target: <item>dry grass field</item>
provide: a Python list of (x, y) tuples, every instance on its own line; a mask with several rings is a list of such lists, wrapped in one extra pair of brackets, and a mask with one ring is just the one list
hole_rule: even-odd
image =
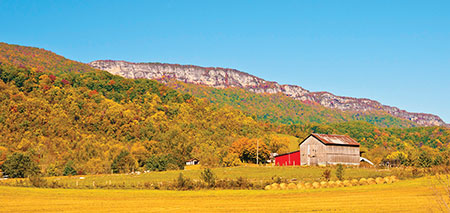
[(370, 185), (344, 188), (310, 189), (304, 190), (278, 191), (246, 190), (217, 190), (183, 191), (128, 190), (78, 189), (44, 189), (38, 188), (0, 187), (0, 212), (145, 212), (159, 212), (163, 211), (180, 212), (246, 212), (250, 211), (267, 212), (313, 212), (321, 211), (342, 212), (439, 212), (444, 210), (445, 206), (441, 202), (443, 198), (448, 204), (448, 196), (439, 196), (432, 183), (432, 178), (426, 177), (418, 179), (400, 181), (392, 184)]

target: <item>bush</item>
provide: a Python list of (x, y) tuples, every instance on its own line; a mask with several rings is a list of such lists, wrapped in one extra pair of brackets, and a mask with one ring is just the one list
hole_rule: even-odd
[(12, 178), (22, 178), (32, 176), (38, 174), (39, 174), (39, 168), (36, 163), (31, 160), (30, 156), (29, 156), (25, 154), (16, 152), (6, 158), (8, 159), (2, 164), (1, 168), (4, 174), (7, 175)]
[(248, 179), (242, 177), (238, 177), (236, 180), (236, 186), (241, 189), (250, 189), (254, 186), (253, 185), (252, 183), (248, 181)]
[(322, 175), (323, 178), (327, 181), (329, 181), (331, 176), (331, 170), (329, 169), (325, 169)]
[(273, 183), (277, 183), (280, 184), (283, 180), (281, 177), (277, 176), (273, 176), (272, 179)]
[(191, 180), (189, 178), (185, 177), (184, 177), (182, 173), (179, 173), (179, 175), (177, 179), (176, 180), (176, 188), (179, 190), (189, 190), (193, 188), (193, 184)]
[(29, 177), (29, 180), (32, 186), (40, 188), (43, 187), (47, 187), (48, 185), (47, 180), (46, 180), (39, 175), (34, 175)]
[(67, 163), (64, 169), (63, 174), (64, 176), (75, 175), (77, 174), (77, 172), (73, 167), (73, 163), (74, 162), (71, 161), (67, 162)]
[(201, 179), (206, 183), (208, 187), (213, 188), (215, 187), (215, 179), (216, 179), (214, 174), (209, 168), (205, 168), (204, 171), (201, 172)]
[(342, 165), (340, 164), (338, 164), (336, 170), (336, 177), (340, 180), (342, 181), (343, 179), (344, 173), (344, 169)]

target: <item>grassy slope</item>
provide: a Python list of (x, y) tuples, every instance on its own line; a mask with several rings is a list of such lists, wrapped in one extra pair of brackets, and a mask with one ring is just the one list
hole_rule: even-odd
[[(182, 172), (184, 176), (194, 180), (200, 180), (201, 167), (190, 169), (182, 171), (176, 171), (153, 172), (145, 174), (135, 175), (120, 174), (102, 175), (90, 175), (82, 176), (86, 179), (80, 179), (79, 176), (67, 177), (53, 177), (47, 178), (51, 181), (55, 180), (61, 183), (68, 184), (68, 187), (73, 188), (82, 188), (91, 187), (94, 181), (97, 187), (107, 186), (110, 180), (112, 184), (125, 184), (126, 189), (142, 185), (146, 183), (152, 183), (174, 181), (178, 176), (180, 172)], [(221, 168), (214, 168), (213, 171), (219, 179), (235, 179), (239, 177), (243, 177), (248, 179), (253, 182), (270, 181), (272, 177), (276, 176), (288, 179), (294, 179), (305, 181), (320, 181), (322, 177), (323, 171), (327, 168), (313, 167), (277, 167), (267, 166), (263, 167), (251, 166), (239, 166), (241, 167)], [(349, 179), (358, 178), (363, 178), (384, 176), (388, 176), (394, 174), (389, 170), (382, 170), (367, 168), (346, 168), (344, 178)], [(336, 179), (335, 175), (335, 169), (332, 167), (332, 179)], [(8, 180), (9, 181), (17, 181), (13, 179)], [(78, 181), (78, 187), (75, 185)]]
[(47, 189), (4, 187), (0, 187), (1, 212), (22, 212), (26, 211), (39, 212), (61, 211), (72, 212), (140, 212), (168, 211), (185, 212), (214, 212), (273, 211), (300, 211), (305, 212), (317, 211), (362, 212), (428, 212), (441, 211), (437, 198), (430, 187), (430, 181), (427, 177), (421, 179), (402, 181), (393, 184), (381, 185), (373, 185), (344, 188), (296, 190), (292, 191), (260, 191), (232, 190), (180, 191), (122, 190), (91, 190), (69, 189)]
[(278, 136), (283, 137), (287, 137), (289, 140), (289, 146), (288, 148), (290, 152), (294, 151), (298, 151), (299, 149), (299, 142), (301, 142), (297, 137), (285, 134), (277, 134)]

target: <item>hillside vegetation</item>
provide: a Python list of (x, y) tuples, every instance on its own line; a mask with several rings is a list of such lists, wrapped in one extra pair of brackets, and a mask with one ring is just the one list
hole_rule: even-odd
[(199, 98), (203, 98), (219, 106), (230, 106), (248, 113), (255, 115), (258, 120), (266, 121), (274, 123), (287, 124), (301, 124), (314, 123), (327, 124), (351, 121), (366, 121), (380, 127), (411, 127), (416, 125), (413, 122), (392, 116), (385, 112), (379, 111), (357, 112), (359, 113), (346, 112), (336, 109), (330, 109), (313, 102), (305, 103), (301, 101), (290, 98), (283, 94), (262, 94), (251, 92), (241, 88), (233, 87), (222, 89), (215, 88), (202, 85), (191, 84), (175, 81), (170, 81), (168, 85), (181, 91), (190, 93)]
[[(154, 170), (158, 171), (183, 168), (185, 160), (198, 158), (205, 166), (234, 166), (246, 162), (256, 162), (256, 152), (259, 151), (259, 162), (265, 162), (271, 152), (283, 153), (292, 150), (295, 145), (295, 139), (299, 142), (312, 132), (323, 133), (347, 134), (361, 142), (364, 155), (376, 163), (388, 163), (392, 165), (415, 165), (425, 167), (448, 163), (449, 155), (450, 129), (443, 127), (389, 128), (386, 126), (409, 126), (408, 122), (387, 116), (360, 115), (361, 121), (354, 121), (354, 116), (321, 107), (315, 107), (280, 96), (258, 95), (237, 89), (218, 90), (205, 87), (192, 88), (181, 83), (173, 89), (155, 81), (146, 79), (127, 79), (94, 69), (84, 64), (69, 60), (45, 50), (0, 43), (0, 141), (0, 167), (4, 172), (18, 165), (29, 165), (33, 172), (37, 166), (44, 175), (61, 175), (113, 173), (125, 173), (137, 170)], [(264, 119), (263, 109), (275, 112)], [(17, 176), (27, 176), (23, 171)]]
[(218, 108), (210, 104), (174, 90), (151, 80), (132, 80), (112, 75), (106, 72), (67, 73), (56, 76), (23, 68), (0, 66), (0, 103), (0, 130), (2, 134), (0, 149), (4, 152), (0, 161), (5, 161), (5, 153), (21, 151), (37, 157), (44, 170), (52, 169), (61, 170), (68, 161), (73, 159), (77, 171), (91, 173), (110, 173), (110, 163), (122, 152), (125, 160), (130, 152), (133, 157), (126, 161), (122, 172), (129, 171), (145, 164), (146, 160), (151, 156), (165, 156), (174, 160), (175, 166), (182, 167), (185, 160), (195, 157), (219, 166), (234, 140), (247, 137), (252, 138), (261, 137), (271, 132), (264, 130), (264, 126), (237, 110), (227, 107)]

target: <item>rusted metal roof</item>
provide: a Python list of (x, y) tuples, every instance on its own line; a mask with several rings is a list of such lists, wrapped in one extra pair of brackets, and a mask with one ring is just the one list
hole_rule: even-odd
[(323, 143), (329, 145), (343, 145), (356, 146), (360, 146), (360, 144), (350, 137), (345, 135), (335, 135), (321, 134), (313, 133), (310, 135), (316, 138)]

